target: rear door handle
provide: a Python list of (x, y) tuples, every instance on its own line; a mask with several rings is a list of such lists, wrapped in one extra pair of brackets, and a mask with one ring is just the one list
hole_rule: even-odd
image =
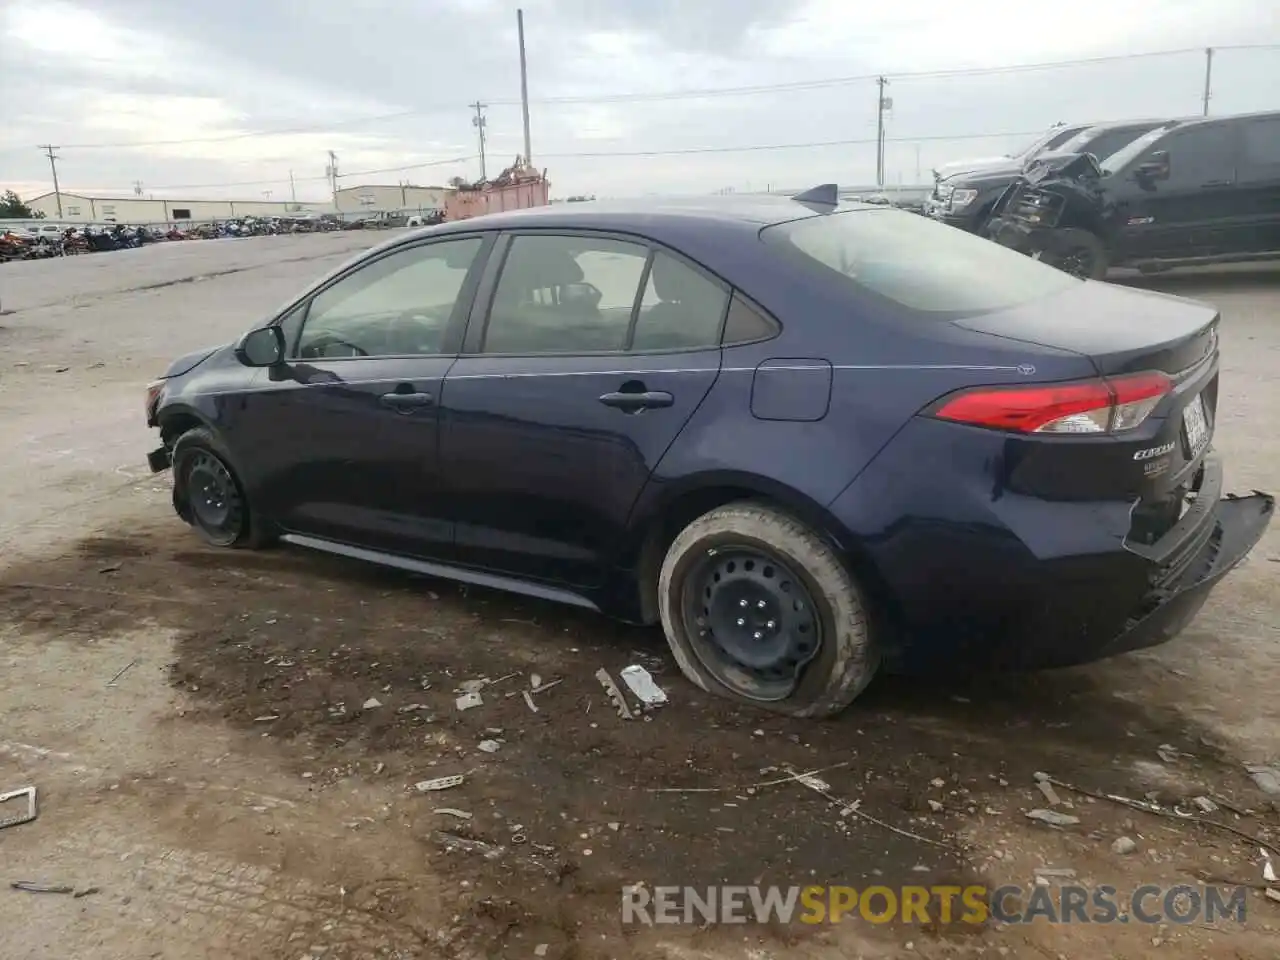
[(407, 393), (399, 393), (394, 392), (385, 394), (379, 398), (382, 404), (400, 412), (404, 412), (433, 405), (434, 401), (433, 395), (419, 392)]
[(1225, 187), (1234, 185), (1234, 181), (1230, 180), (1214, 180), (1201, 184), (1202, 188)]
[(669, 407), (673, 405), (674, 399), (673, 395), (664, 391), (645, 391), (643, 392), (620, 392), (606, 393), (598, 398), (602, 404), (629, 412), (637, 412), (646, 409)]

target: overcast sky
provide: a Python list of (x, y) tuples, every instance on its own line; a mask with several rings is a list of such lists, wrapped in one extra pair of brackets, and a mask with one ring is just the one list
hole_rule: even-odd
[[(555, 197), (588, 192), (603, 196), (799, 187), (832, 180), (849, 185), (875, 182), (876, 88), (864, 75), (890, 75), (886, 181), (910, 183), (938, 162), (1014, 151), (1052, 122), (1200, 113), (1206, 46), (1280, 43), (1280, 19), (1271, 0), (1116, 0), (1072, 11), (1011, 0), (907, 0), (868, 4), (839, 0), (525, 0), (534, 162), (548, 169)], [(66, 190), (129, 193), (135, 180), (156, 197), (289, 198), (292, 170), (299, 200), (326, 199), (326, 150), (337, 152), (343, 185), (408, 181), (426, 185), (480, 174), (470, 101), (487, 100), (490, 175), (523, 150), (515, 0), (0, 0), (0, 186), (28, 196), (50, 190), (49, 165), (35, 145), (60, 144), (60, 185)], [(1213, 113), (1280, 109), (1279, 49), (1220, 50), (1213, 60)], [(1051, 69), (945, 76), (904, 75), (1181, 49), (1191, 52)], [(832, 142), (871, 141), (807, 148), (633, 156), (580, 156)], [(780, 84), (792, 89), (710, 96), (653, 96)]]

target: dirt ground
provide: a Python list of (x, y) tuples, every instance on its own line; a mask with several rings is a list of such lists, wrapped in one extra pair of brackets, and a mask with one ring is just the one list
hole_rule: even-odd
[[(1163, 648), (1071, 671), (938, 682), (884, 677), (845, 715), (828, 723), (785, 721), (712, 700), (679, 678), (658, 631), (623, 627), (588, 613), (289, 549), (255, 553), (207, 550), (171, 513), (168, 476), (147, 473), (142, 387), (175, 354), (229, 339), (370, 239), (350, 234), (190, 243), (0, 268), (0, 565), (0, 791), (36, 784), (40, 818), (0, 832), (0, 927), (6, 959), (474, 957), (637, 958), (1157, 957), (1274, 960), (1280, 953), (1280, 904), (1262, 896), (1261, 842), (1280, 852), (1280, 799), (1263, 793), (1244, 765), (1280, 763), (1280, 530), (1274, 529), (1181, 638)], [(1142, 884), (1250, 884), (1246, 923), (982, 924), (636, 926), (620, 922), (623, 885), (1034, 883), (1042, 869), (1074, 870), (1074, 882), (1130, 890)], [(1217, 439), (1234, 490), (1280, 490), (1279, 271), (1234, 270), (1166, 276), (1145, 285), (1215, 302), (1223, 311), (1223, 378)], [(1254, 839), (1056, 787), (1077, 824), (1050, 828), (1024, 815), (1049, 805), (1034, 782), (1039, 771), (1088, 792), (1170, 803), (1213, 797), (1211, 819)], [(648, 667), (672, 702), (632, 721), (617, 716), (593, 675), (634, 663)], [(456, 709), (460, 684), (488, 678), (479, 708)], [(829, 785), (827, 797), (783, 777), (816, 769)], [(75, 893), (34, 893), (9, 887), (12, 880), (68, 885)], [(461, 786), (423, 794), (413, 784), (458, 773)], [(533, 675), (551, 687), (524, 702)], [(1112, 852), (1119, 837), (1135, 841), (1134, 853)]]

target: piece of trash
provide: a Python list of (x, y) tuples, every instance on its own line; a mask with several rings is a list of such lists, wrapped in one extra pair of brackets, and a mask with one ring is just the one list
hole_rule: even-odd
[(1054, 789), (1051, 783), (1046, 780), (1037, 780), (1035, 784), (1047, 802), (1052, 806), (1056, 806), (1061, 805), (1062, 801)]
[(610, 830), (617, 832), (621, 826), (621, 822), (609, 822), (607, 825)]
[(72, 897), (77, 899), (96, 894), (100, 892), (100, 888), (95, 886), (91, 886), (74, 892)]
[(374, 764), (373, 773), (377, 775), (382, 773), (386, 766), (384, 762), (378, 762)]
[(931, 781), (931, 785), (936, 788), (941, 788), (945, 786), (945, 781), (941, 778), (935, 778)]
[(281, 716), (274, 714), (273, 714), (259, 716), (254, 718), (254, 722), (268, 722), (278, 720)]
[(1259, 848), (1263, 858), (1263, 879), (1269, 883), (1273, 883), (1277, 882), (1277, 875), (1272, 862), (1269, 852), (1264, 848)]
[(538, 673), (532, 673), (529, 678), (529, 687), (536, 689), (541, 685), (542, 679)]
[(406, 714), (418, 711), (428, 710), (428, 705), (417, 703), (413, 703), (401, 707), (397, 709), (397, 713), (402, 714)]
[(664, 691), (657, 685), (650, 674), (644, 667), (637, 664), (633, 664), (624, 668), (619, 672), (619, 676), (635, 696), (647, 706), (656, 706), (668, 703), (668, 698)]
[(13, 881), (10, 885), (12, 889), (34, 893), (74, 894), (74, 887), (60, 884), (48, 884), (31, 881)]
[(563, 677), (552, 681), (546, 682), (538, 686), (533, 687), (526, 691), (518, 690), (509, 692), (504, 696), (509, 698), (521, 693), (538, 694), (550, 689), (558, 685), (563, 682)]
[(459, 711), (463, 711), (483, 705), (483, 697), (477, 692), (467, 692), (457, 698), (455, 702), (456, 707)]
[(1127, 855), (1136, 851), (1137, 845), (1135, 841), (1126, 836), (1120, 836), (1111, 845), (1111, 850), (1114, 854), (1121, 855)]
[(1273, 901), (1273, 902), (1280, 903), (1280, 889), (1268, 887), (1265, 891), (1266, 898)]
[(1219, 810), (1219, 806), (1209, 798), (1204, 796), (1194, 797), (1193, 801), (1198, 808), (1204, 813), (1213, 813)]
[(27, 800), (26, 811), (6, 817), (0, 817), (0, 829), (24, 824), (35, 820), (38, 816), (36, 787), (28, 786), (0, 794), (0, 804), (23, 797)]
[(534, 951), (534, 957), (545, 957), (550, 946), (547, 943), (540, 943), (535, 946)]
[(488, 683), (487, 678), (478, 678), (464, 681), (460, 683), (457, 689), (460, 693), (466, 694), (477, 693)]
[(1270, 795), (1280, 795), (1280, 768), (1274, 766), (1258, 765), (1246, 765), (1246, 769), (1250, 774), (1253, 780), (1262, 791)]
[(829, 792), (831, 788), (827, 782), (820, 778), (812, 774), (797, 774), (793, 779), (810, 789), (820, 793)]
[(382, 703), (375, 697), (369, 697), (362, 705), (362, 709), (367, 710), (375, 709), (382, 706)]
[(595, 673), (596, 678), (600, 683), (608, 697), (613, 703), (619, 716), (624, 719), (633, 719), (634, 715), (628, 705), (626, 699), (606, 669), (602, 668)]
[(522, 691), (524, 700), (531, 712), (538, 713), (538, 708), (533, 700), (529, 690)]
[(469, 812), (453, 808), (436, 808), (433, 812), (437, 814), (451, 816), (459, 819), (468, 820), (472, 819), (473, 815)]
[(492, 754), (498, 752), (502, 746), (497, 740), (487, 739), (479, 742), (477, 746), (481, 751)]
[(1077, 875), (1075, 870), (1070, 868), (1060, 868), (1038, 867), (1032, 871), (1038, 877), (1043, 877), (1053, 879), (1074, 879)]
[(122, 676), (138, 662), (135, 658), (127, 664), (110, 679), (107, 684), (108, 687), (115, 686)]
[(120, 562), (108, 564), (98, 569), (98, 573), (107, 573), (116, 572), (122, 569), (122, 564)]
[(1074, 816), (1060, 813), (1056, 811), (1044, 809), (1033, 809), (1026, 813), (1027, 818), (1053, 826), (1060, 827), (1080, 824), (1080, 819)]
[(1161, 760), (1166, 763), (1176, 763), (1182, 754), (1175, 747), (1169, 744), (1161, 744), (1156, 749), (1156, 753)]
[(941, 813), (944, 809), (944, 805), (940, 802), (934, 799), (928, 799), (927, 803), (931, 810), (936, 813)]
[(414, 786), (417, 791), (421, 793), (438, 791), (452, 788), (462, 784), (465, 778), (463, 775), (451, 775), (417, 782)]

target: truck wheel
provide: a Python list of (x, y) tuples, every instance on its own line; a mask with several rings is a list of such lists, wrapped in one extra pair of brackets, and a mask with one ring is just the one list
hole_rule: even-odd
[(661, 567), (658, 592), (661, 620), (672, 652), (684, 676), (706, 691), (771, 711), (797, 717), (825, 717), (841, 712), (868, 685), (880, 663), (880, 650), (872, 633), (863, 593), (835, 552), (813, 530), (791, 517), (765, 505), (744, 501), (719, 507), (691, 522), (673, 541)]
[(1105, 277), (1109, 266), (1107, 250), (1100, 238), (1086, 230), (1069, 228), (1055, 231), (1051, 255), (1047, 250), (1042, 260), (1072, 275), (1083, 279), (1100, 280)]
[(203, 540), (212, 545), (222, 547), (258, 548), (266, 545), (268, 538), (255, 521), (241, 483), (230, 464), (228, 456), (214, 433), (204, 426), (185, 431), (175, 442), (172, 451), (175, 508)]

